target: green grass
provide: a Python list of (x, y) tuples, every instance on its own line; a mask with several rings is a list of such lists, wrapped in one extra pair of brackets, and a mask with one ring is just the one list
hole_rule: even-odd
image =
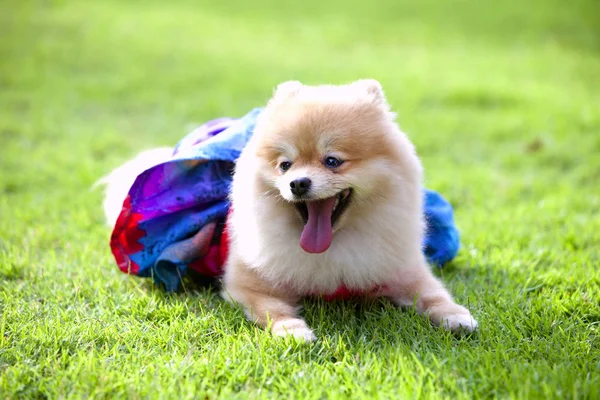
[[(243, 397), (322, 398), (600, 398), (600, 17), (597, 1), (409, 2), (399, 1), (228, 1), (201, 2), (4, 0), (0, 10), (0, 398), (217, 398)], [(440, 274), (461, 303), (468, 304), (482, 328), (473, 337), (460, 339), (436, 329), (412, 312), (401, 313), (386, 303), (334, 304), (307, 301), (304, 314), (320, 339), (312, 346), (276, 339), (244, 320), (242, 313), (225, 304), (211, 291), (189, 289), (183, 293), (168, 296), (147, 282), (118, 272), (108, 248), (109, 230), (103, 224), (100, 193), (89, 189), (96, 179), (143, 148), (173, 144), (198, 123), (220, 116), (239, 116), (266, 101), (275, 83), (292, 78), (311, 83), (341, 83), (365, 77), (380, 79), (404, 129), (414, 141), (426, 167), (427, 186), (439, 191), (455, 205), (464, 244), (457, 259)]]

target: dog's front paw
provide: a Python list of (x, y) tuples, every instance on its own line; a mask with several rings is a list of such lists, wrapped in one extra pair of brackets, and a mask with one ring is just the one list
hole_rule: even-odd
[(298, 339), (308, 342), (312, 342), (316, 340), (316, 337), (311, 329), (309, 328), (304, 320), (297, 318), (275, 321), (271, 328), (272, 333), (277, 336), (292, 336)]
[(436, 307), (430, 310), (429, 315), (430, 318), (435, 324), (453, 332), (457, 332), (472, 333), (478, 328), (478, 323), (472, 316), (469, 311), (465, 308), (456, 304), (446, 304), (448, 305)]
[(478, 322), (473, 318), (469, 312), (465, 313), (455, 314), (448, 315), (442, 318), (442, 326), (447, 329), (453, 332), (460, 332), (471, 333), (475, 331), (478, 326)]

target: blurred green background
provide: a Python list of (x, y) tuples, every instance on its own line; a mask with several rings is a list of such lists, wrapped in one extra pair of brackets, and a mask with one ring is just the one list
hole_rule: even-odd
[[(597, 1), (353, 1), (75, 1), (3, 0), (0, 4), (0, 370), (0, 397), (213, 397), (278, 395), (284, 397), (445, 397), (598, 398), (600, 367), (598, 328), (600, 309), (600, 6)], [(414, 142), (426, 168), (426, 184), (452, 201), (464, 243), (458, 258), (440, 273), (460, 302), (468, 303), (482, 327), (478, 335), (464, 341), (439, 332), (411, 313), (399, 313), (387, 305), (330, 305), (307, 303), (305, 314), (321, 340), (309, 348), (273, 341), (207, 291), (167, 296), (144, 281), (120, 274), (111, 257), (101, 210), (101, 194), (89, 188), (100, 177), (143, 148), (174, 144), (200, 122), (222, 116), (237, 117), (266, 102), (277, 83), (294, 78), (309, 84), (342, 83), (369, 77), (381, 82), (402, 127)]]

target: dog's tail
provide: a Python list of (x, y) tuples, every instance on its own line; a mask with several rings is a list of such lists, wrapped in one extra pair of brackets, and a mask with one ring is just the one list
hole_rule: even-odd
[(166, 161), (170, 159), (173, 153), (173, 148), (162, 147), (149, 150), (140, 153), (134, 158), (114, 170), (109, 174), (100, 179), (94, 184), (94, 188), (100, 186), (105, 186), (105, 196), (103, 206), (107, 224), (113, 227), (122, 209), (123, 202), (138, 175), (150, 168)]

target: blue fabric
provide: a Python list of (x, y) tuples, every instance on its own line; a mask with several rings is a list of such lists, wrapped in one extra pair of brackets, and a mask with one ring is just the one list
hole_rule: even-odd
[(453, 208), (450, 203), (446, 200), (438, 193), (432, 190), (424, 189), (424, 212), (427, 229), (424, 241), (424, 251), (427, 258), (430, 263), (440, 267), (454, 259), (460, 247), (460, 237), (459, 232), (455, 224)]

